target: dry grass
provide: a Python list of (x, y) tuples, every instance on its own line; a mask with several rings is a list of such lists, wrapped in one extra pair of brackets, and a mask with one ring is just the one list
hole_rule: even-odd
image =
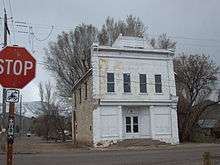
[(55, 142), (42, 140), (40, 137), (32, 136), (30, 137), (18, 137), (15, 139), (15, 143), (14, 148), (15, 153), (42, 153), (51, 152), (67, 152), (71, 151), (75, 148), (74, 147), (71, 141), (65, 142)]

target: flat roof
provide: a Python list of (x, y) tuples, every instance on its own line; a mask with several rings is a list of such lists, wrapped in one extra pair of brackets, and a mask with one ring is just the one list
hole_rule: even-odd
[(93, 50), (97, 51), (101, 51), (116, 52), (120, 51), (121, 52), (125, 52), (140, 53), (145, 53), (160, 54), (167, 54), (174, 55), (174, 52), (170, 50), (162, 49), (146, 49), (130, 48), (123, 47), (123, 48), (118, 47), (102, 46), (93, 46), (93, 48), (92, 46)]

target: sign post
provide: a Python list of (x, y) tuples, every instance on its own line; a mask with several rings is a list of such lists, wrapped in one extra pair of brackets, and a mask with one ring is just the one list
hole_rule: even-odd
[(15, 120), (14, 119), (15, 107), (15, 103), (11, 102), (9, 105), (9, 110), (8, 125), (7, 140), (7, 165), (12, 165), (13, 155), (13, 151), (14, 135), (14, 124)]
[(14, 118), (15, 110), (15, 103), (19, 101), (19, 91), (16, 89), (21, 89), (25, 86), (33, 79), (34, 79), (36, 71), (36, 61), (32, 56), (26, 49), (22, 47), (12, 46), (8, 46), (6, 47), (0, 51), (0, 84), (5, 88), (15, 88), (13, 89), (8, 89), (7, 92), (7, 96), (6, 101), (9, 102), (9, 115), (8, 120), (7, 141), (7, 165), (12, 165), (13, 157), (13, 153), (14, 133), (14, 128), (15, 122)]

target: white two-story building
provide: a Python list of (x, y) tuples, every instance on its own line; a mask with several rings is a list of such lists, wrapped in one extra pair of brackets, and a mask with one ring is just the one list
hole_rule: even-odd
[(130, 139), (149, 138), (175, 144), (179, 142), (178, 134), (177, 115), (177, 101), (173, 65), (173, 58), (174, 54), (172, 51), (160, 49), (154, 49), (148, 45), (146, 41), (142, 38), (119, 36), (112, 46), (103, 46), (93, 45), (91, 54), (92, 62), (92, 68), (78, 81), (74, 87), (75, 110), (77, 127), (76, 129), (78, 142), (96, 144), (104, 142)]

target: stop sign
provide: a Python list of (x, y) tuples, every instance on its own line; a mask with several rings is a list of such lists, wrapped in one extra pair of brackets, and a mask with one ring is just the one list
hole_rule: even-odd
[(8, 46), (6, 47), (0, 51), (0, 83), (3, 87), (8, 88), (17, 88), (21, 89), (26, 85), (35, 77), (36, 69), (36, 61), (32, 56), (26, 49), (22, 47), (12, 46)]

